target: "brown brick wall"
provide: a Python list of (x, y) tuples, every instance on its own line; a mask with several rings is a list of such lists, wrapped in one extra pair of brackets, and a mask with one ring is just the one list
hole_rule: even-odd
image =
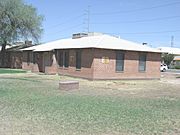
[(10, 52), (9, 56), (10, 54), (10, 68), (12, 68), (21, 69), (22, 67), (22, 52)]
[[(27, 70), (31, 70), (32, 72), (33, 66), (33, 55), (32, 51), (24, 51), (23, 54), (22, 67), (22, 69)], [(27, 59), (27, 56), (29, 52), (30, 54), (30, 60), (28, 63)]]
[(22, 57), (22, 52), (18, 51), (13, 52), (15, 51), (6, 51), (5, 58), (5, 67), (8, 68), (21, 69), (22, 67), (22, 59), (23, 55)]
[(30, 62), (27, 62), (28, 51), (24, 51), (23, 53), (23, 57), (22, 68), (26, 70), (31, 70), (33, 72), (42, 72), (46, 74), (56, 74), (57, 72), (57, 64), (55, 56), (56, 55), (52, 52), (30, 52)]
[(82, 52), (81, 64), (82, 66), (80, 70), (76, 70), (76, 49), (71, 49), (69, 52), (69, 68), (66, 68), (58, 67), (58, 73), (60, 74), (72, 76), (77, 77), (85, 78), (89, 79), (93, 79), (93, 49), (83, 49)]
[(57, 63), (56, 59), (55, 54), (54, 52), (44, 52), (43, 55), (43, 61), (46, 75), (47, 74), (56, 74), (57, 72)]
[(33, 52), (33, 63), (32, 72), (42, 72), (43, 64), (43, 55), (42, 57), (43, 53), (41, 52)]
[[(116, 72), (116, 53), (114, 50), (96, 49), (95, 48), (94, 55), (94, 79), (137, 79), (142, 79), (146, 78), (147, 79), (156, 78), (160, 78), (160, 61), (161, 55), (157, 53), (147, 53), (146, 70), (145, 72), (139, 72), (138, 66), (139, 64), (139, 52), (127, 51), (125, 51), (125, 52), (124, 71), (120, 72)], [(110, 60), (108, 64), (103, 64), (102, 61), (102, 57), (109, 57)]]
[(32, 72), (45, 72), (43, 61), (43, 52), (35, 52), (33, 53), (34, 57), (34, 63), (33, 61), (34, 64), (33, 65)]
[[(47, 74), (54, 74), (58, 73), (62, 75), (66, 75), (90, 79), (156, 79), (160, 78), (160, 64), (161, 54), (157, 53), (147, 53), (146, 70), (145, 72), (139, 72), (138, 65), (139, 67), (139, 52), (131, 51), (125, 51), (124, 70), (123, 72), (116, 72), (116, 51), (114, 50), (102, 49), (82, 49), (82, 59), (81, 64), (82, 66), (80, 70), (76, 70), (76, 49), (70, 49), (69, 52), (69, 66), (68, 68), (60, 67), (59, 66), (57, 61), (59, 60), (58, 55), (54, 55), (61, 50), (57, 50), (56, 52), (41, 52), (39, 56), (39, 62), (36, 62), (36, 64), (31, 63), (27, 64), (27, 54), (23, 52), (23, 69), (27, 69), (31, 70), (35, 72), (40, 72), (38, 71), (44, 72)], [(108, 57), (110, 62), (106, 64), (102, 63), (102, 57)], [(66, 50), (62, 50), (60, 51), (64, 51)]]

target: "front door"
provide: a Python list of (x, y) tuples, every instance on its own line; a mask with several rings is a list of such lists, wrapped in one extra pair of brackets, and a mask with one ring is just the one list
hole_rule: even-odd
[(43, 62), (43, 53), (39, 53), (38, 56), (39, 54), (38, 59), (38, 64), (39, 72), (45, 72)]

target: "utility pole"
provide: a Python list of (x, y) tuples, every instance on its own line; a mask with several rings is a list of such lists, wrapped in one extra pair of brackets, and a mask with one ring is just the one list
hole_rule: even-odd
[(171, 47), (175, 46), (174, 45), (174, 36), (171, 36)]
[(86, 15), (84, 22), (85, 26), (85, 30), (88, 34), (90, 31), (90, 7), (89, 5), (87, 10), (85, 10), (85, 17)]
[(90, 6), (88, 6), (88, 11), (87, 16), (88, 14), (88, 34), (90, 30)]

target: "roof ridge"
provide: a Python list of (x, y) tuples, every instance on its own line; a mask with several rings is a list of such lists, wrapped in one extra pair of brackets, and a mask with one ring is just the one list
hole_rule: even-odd
[(98, 47), (102, 41), (104, 39), (105, 35), (99, 35), (100, 38), (99, 41), (98, 40), (95, 46), (96, 47)]

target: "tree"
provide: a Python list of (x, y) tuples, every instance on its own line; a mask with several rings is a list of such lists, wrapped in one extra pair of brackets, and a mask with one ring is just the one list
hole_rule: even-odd
[(173, 60), (174, 59), (174, 55), (172, 54), (163, 54), (162, 56), (162, 60), (165, 61), (163, 62), (169, 66)]
[(36, 8), (35, 8), (31, 5), (26, 4), (23, 0), (0, 0), (0, 45), (2, 46), (0, 54), (0, 65), (3, 66), (4, 66), (5, 62), (4, 58), (5, 58), (6, 49), (6, 45), (15, 41), (22, 40), (28, 40), (29, 38), (37, 43), (42, 33), (42, 29), (41, 25), (43, 20), (43, 17), (42, 16), (37, 14)]

